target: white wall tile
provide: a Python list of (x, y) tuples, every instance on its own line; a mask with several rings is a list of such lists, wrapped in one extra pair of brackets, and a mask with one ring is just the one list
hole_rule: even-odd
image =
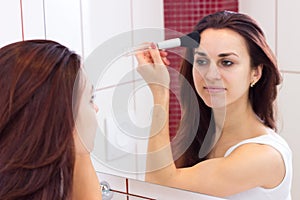
[(45, 39), (45, 35), (44, 16), (44, 6), (43, 1), (39, 0), (33, 0), (27, 1), (29, 0), (23, 0), (22, 2), (23, 14), (24, 34), (24, 38), (25, 40), (34, 39)]
[(278, 0), (278, 59), (280, 68), (287, 70), (292, 70), (300, 72), (300, 67), (298, 59), (300, 54), (300, 50), (299, 46), (300, 42), (300, 28), (299, 24), (300, 14), (299, 10), (300, 10), (300, 0)]
[[(127, 197), (127, 195), (120, 193), (114, 192), (112, 198), (112, 200), (128, 200)], [(104, 197), (102, 200), (106, 200)]]
[(46, 35), (46, 39), (50, 39), (59, 42), (80, 54), (82, 53), (81, 26), (80, 2), (81, 0), (45, 0), (45, 17)]
[(277, 51), (276, 46), (276, 30), (276, 16), (276, 0), (250, 0), (252, 1), (246, 0), (239, 0), (239, 12), (247, 14), (254, 18), (259, 24), (263, 30), (266, 36), (267, 41), (274, 53), (278, 52)]
[(1, 47), (10, 43), (22, 40), (22, 29), (20, 0), (8, 0), (10, 1), (4, 0), (0, 0), (0, 25), (1, 29), (0, 34), (0, 47)]
[(111, 189), (123, 192), (126, 192), (126, 178), (121, 177), (113, 175), (100, 172), (97, 172), (97, 175), (100, 182), (105, 181), (108, 183)]
[(300, 81), (300, 74), (284, 73), (283, 76), (283, 83), (281, 88), (279, 92), (278, 107), (280, 123), (279, 124), (279, 134), (285, 138), (290, 146), (292, 150), (293, 154), (293, 167), (294, 169), (292, 191), (292, 195), (293, 199), (300, 199), (300, 192), (299, 188), (300, 184), (300, 171), (298, 170), (300, 167), (300, 151), (299, 140), (300, 128), (299, 124), (300, 114), (300, 87), (299, 89)]
[(102, 193), (102, 200), (111, 200), (109, 199), (118, 200), (125, 200), (127, 199), (127, 195), (122, 193), (126, 193), (126, 179), (124, 178), (112, 175), (99, 172), (97, 172), (97, 174), (99, 182), (103, 184), (103, 182), (108, 183), (111, 190), (113, 190), (114, 191), (109, 191), (109, 193)]
[(146, 0), (132, 0), (132, 13), (133, 29), (150, 28), (156, 27), (157, 28), (164, 28), (164, 17), (163, 0), (150, 0), (152, 1)]
[(135, 137), (133, 131), (126, 129), (134, 123), (131, 119), (130, 115), (134, 114), (133, 102), (130, 102), (130, 97), (125, 97), (116, 95), (117, 93), (126, 91), (127, 94), (132, 95), (133, 85), (131, 82), (126, 84), (102, 90), (97, 94), (95, 103), (99, 105), (99, 114), (98, 118), (99, 126), (102, 130), (96, 134), (95, 146), (93, 152), (93, 154), (98, 162), (97, 170), (100, 171), (130, 178), (136, 178), (137, 165), (139, 161), (136, 156), (137, 146)]
[[(121, 0), (123, 1), (113, 0), (108, 1), (106, 0), (90, 0), (88, 1), (82, 1), (83, 30), (84, 44), (85, 57), (89, 56), (97, 47), (106, 41), (125, 32), (131, 31), (130, 12), (131, 14), (130, 0)], [(118, 46), (113, 46), (114, 48), (118, 48)], [(103, 52), (104, 55), (107, 52)]]
[[(134, 81), (133, 76), (133, 70), (132, 72), (133, 66), (131, 57), (125, 57), (127, 56), (118, 57), (117, 54), (115, 58), (111, 57), (113, 60), (105, 66), (103, 66), (103, 70), (101, 74), (99, 73), (98, 81), (97, 82), (98, 88), (103, 88), (112, 86), (116, 86), (121, 84), (128, 83)], [(102, 56), (105, 57), (105, 55), (103, 54), (98, 56), (100, 57)], [(118, 48), (117, 46), (114, 48)]]
[[(127, 197), (127, 195), (120, 193), (114, 192), (113, 195), (112, 200), (128, 200)], [(107, 200), (103, 198), (102, 200)]]
[[(132, 36), (130, 31), (132, 27), (130, 17), (131, 9), (130, 4), (130, 0), (117, 1), (115, 0), (110, 1), (100, 0), (91, 0), (89, 1), (82, 1), (82, 8), (83, 42), (85, 63), (84, 64), (87, 70), (87, 74), (94, 84), (102, 88), (114, 85), (119, 84), (124, 76), (132, 70), (133, 66), (131, 57), (122, 57), (121, 54), (125, 52), (132, 44)], [(126, 81), (133, 81), (133, 77), (130, 77), (131, 79)]]

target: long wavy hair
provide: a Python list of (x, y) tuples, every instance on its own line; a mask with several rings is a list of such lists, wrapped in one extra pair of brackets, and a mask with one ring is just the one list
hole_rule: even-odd
[[(277, 87), (281, 82), (281, 76), (277, 66), (277, 61), (267, 43), (263, 32), (255, 20), (244, 14), (228, 11), (220, 11), (209, 15), (200, 20), (198, 24), (195, 26), (194, 31), (198, 31), (200, 35), (204, 30), (209, 28), (218, 29), (230, 29), (238, 33), (245, 39), (250, 57), (251, 61), (251, 67), (256, 68), (261, 64), (263, 67), (262, 76), (255, 86), (250, 88), (249, 97), (252, 107), (257, 116), (261, 119), (266, 126), (276, 130), (275, 113), (274, 105), (277, 94)], [(192, 72), (193, 65), (194, 49), (187, 49), (185, 56), (181, 63), (180, 73), (185, 81), (181, 80), (181, 97), (182, 119), (176, 136), (172, 142), (172, 146), (175, 162), (177, 167), (185, 167), (192, 166), (206, 159), (206, 156), (199, 158), (199, 152), (201, 148), (209, 148), (212, 144), (204, 144), (205, 137), (211, 138), (207, 141), (213, 142), (215, 130), (213, 113), (210, 107), (208, 107), (197, 93), (195, 87)], [(190, 97), (195, 94), (197, 97), (195, 102)], [(193, 136), (192, 132), (196, 132)], [(188, 143), (184, 141), (192, 141)]]
[(79, 56), (64, 46), (56, 42), (47, 40), (29, 40), (14, 43), (6, 46), (0, 49), (0, 89), (1, 93), (0, 104), (0, 199), (10, 200), (17, 199), (48, 200), (71, 199), (73, 176), (73, 172), (75, 157), (73, 134), (75, 128), (72, 109), (72, 94), (75, 81), (81, 65), (81, 61)]

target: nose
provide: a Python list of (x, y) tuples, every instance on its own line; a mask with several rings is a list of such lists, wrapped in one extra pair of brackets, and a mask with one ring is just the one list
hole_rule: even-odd
[(221, 76), (219, 70), (217, 66), (213, 64), (210, 64), (210, 65), (207, 70), (205, 74), (205, 78), (209, 80), (216, 80), (221, 79)]
[(95, 103), (93, 104), (95, 112), (97, 113), (99, 110), (99, 108)]

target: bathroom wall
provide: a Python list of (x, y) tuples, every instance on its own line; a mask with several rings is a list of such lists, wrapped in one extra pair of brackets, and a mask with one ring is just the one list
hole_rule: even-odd
[[(152, 27), (156, 27), (155, 33), (148, 37), (154, 41), (163, 39), (164, 35), (157, 30), (164, 28), (163, 13), (163, 0), (91, 0), (87, 1), (77, 0), (0, 0), (0, 47), (15, 41), (40, 38), (52, 39), (62, 43), (79, 53), (84, 59), (88, 59), (98, 47), (118, 36), (129, 32), (130, 36), (132, 30)], [(297, 140), (300, 129), (297, 123), (300, 118), (300, 94), (298, 85), (300, 85), (300, 67), (297, 59), (300, 52), (298, 48), (300, 31), (299, 26), (295, 25), (300, 17), (300, 3), (296, 0), (287, 0), (283, 1), (277, 0), (239, 0), (239, 11), (248, 13), (258, 20), (266, 32), (267, 38), (272, 48), (278, 57), (279, 65), (284, 79), (279, 91), (279, 112), (280, 122), (279, 133), (289, 142), (294, 154), (294, 169), (300, 169), (300, 150)], [(129, 179), (130, 178), (143, 179), (143, 175), (123, 172), (119, 170), (114, 170), (100, 162), (104, 160), (113, 162), (115, 158), (123, 157), (124, 152), (108, 153), (106, 145), (100, 143), (100, 150), (106, 154), (100, 156), (101, 160), (94, 156), (94, 163), (101, 180), (106, 180), (111, 183), (112, 189), (116, 190), (114, 199), (145, 199), (158, 198), (163, 199), (172, 194), (177, 196), (184, 195), (191, 195), (188, 199), (210, 199), (208, 197), (166, 188)], [(131, 71), (135, 63), (129, 56), (123, 60), (115, 60), (112, 66), (118, 68), (118, 73), (108, 72), (101, 82), (102, 89), (97, 95), (98, 102), (109, 106), (99, 107), (104, 117), (99, 117), (104, 128), (106, 138), (110, 138), (111, 143), (128, 151), (136, 151), (141, 148), (146, 148), (143, 144), (128, 140), (127, 143), (121, 136), (116, 134), (111, 136), (109, 131), (118, 132), (117, 127), (108, 122), (114, 118), (110, 118), (111, 99), (114, 92), (113, 85), (121, 84), (119, 78)], [(129, 105), (131, 112), (139, 116), (137, 120), (147, 121), (145, 116), (137, 111), (153, 102), (144, 100), (145, 95), (149, 95), (148, 90), (132, 96)], [(294, 170), (294, 178), (292, 194), (294, 199), (300, 199), (300, 191), (296, 189), (300, 186), (299, 171)], [(124, 87), (129, 86), (134, 88), (137, 84), (134, 74), (130, 82), (123, 83)], [(134, 170), (136, 166), (144, 163), (137, 163), (137, 158), (134, 158), (130, 169)], [(128, 43), (134, 44), (140, 40), (133, 35)], [(120, 176), (126, 174), (126, 178), (106, 174), (113, 173)]]
[(299, 123), (300, 115), (300, 90), (299, 86), (300, 82), (300, 65), (298, 59), (300, 52), (299, 46), (300, 42), (299, 36), (300, 34), (300, 28), (297, 24), (300, 17), (300, 2), (297, 0), (266, 0), (262, 1), (258, 0), (239, 0), (239, 11), (247, 13), (256, 18), (263, 28), (266, 34), (266, 36), (271, 47), (277, 56), (279, 67), (281, 71), (283, 79), (283, 82), (279, 89), (278, 108), (278, 115), (279, 121), (278, 126), (279, 130), (279, 134), (285, 138), (289, 144), (293, 152), (293, 165), (294, 171), (293, 180), (292, 195), (293, 199), (300, 199), (300, 173), (298, 169), (300, 168), (300, 148), (298, 140), (300, 131)]

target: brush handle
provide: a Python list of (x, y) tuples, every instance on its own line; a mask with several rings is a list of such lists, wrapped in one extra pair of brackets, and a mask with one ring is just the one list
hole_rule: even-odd
[(167, 40), (157, 43), (158, 48), (161, 49), (167, 49), (177, 47), (198, 48), (200, 41), (200, 36), (199, 32), (195, 31), (196, 32), (192, 32), (179, 38), (176, 38)]
[(173, 38), (175, 39), (171, 39), (160, 42), (157, 43), (157, 47), (160, 49), (167, 49), (181, 46), (181, 42), (180, 38)]

